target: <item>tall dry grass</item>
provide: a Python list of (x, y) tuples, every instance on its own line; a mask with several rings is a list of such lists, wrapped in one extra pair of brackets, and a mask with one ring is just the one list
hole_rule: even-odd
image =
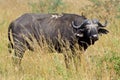
[[(32, 12), (32, 8), (34, 8), (29, 4), (37, 4), (33, 6), (39, 5), (39, 1), (43, 1), (43, 2), (48, 1), (50, 0), (1, 0), (0, 3), (0, 80), (120, 80), (120, 44), (120, 27), (119, 29), (120, 21), (120, 8), (119, 4), (120, 4), (119, 0), (83, 0), (74, 1), (72, 0), (63, 0), (63, 5), (57, 8), (56, 12), (62, 13), (63, 12), (81, 14), (82, 13), (89, 18), (98, 18), (102, 23), (106, 19), (107, 19), (109, 23), (107, 29), (108, 29), (110, 33), (108, 35), (104, 35), (100, 37), (99, 41), (96, 42), (95, 45), (89, 47), (85, 53), (81, 55), (81, 66), (79, 67), (79, 71), (76, 73), (73, 68), (73, 70), (69, 71), (66, 70), (63, 55), (61, 54), (57, 54), (56, 52), (52, 54), (47, 51), (46, 47), (45, 47), (41, 49), (37, 46), (35, 52), (26, 51), (26, 52), (22, 60), (22, 70), (18, 71), (15, 71), (14, 66), (13, 67), (11, 56), (12, 58), (12, 54), (9, 54), (7, 46), (8, 42), (7, 35), (7, 30), (10, 23), (10, 22), (18, 17), (22, 14), (27, 12)], [(49, 6), (51, 5), (47, 4), (45, 5)]]

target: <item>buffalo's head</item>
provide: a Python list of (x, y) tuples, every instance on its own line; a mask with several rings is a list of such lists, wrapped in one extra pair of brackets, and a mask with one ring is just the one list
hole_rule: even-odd
[(73, 29), (74, 27), (76, 30), (75, 35), (79, 38), (81, 39), (81, 43), (83, 40), (83, 42), (87, 42), (87, 44), (92, 45), (90, 44), (95, 44), (93, 43), (99, 39), (99, 34), (107, 34), (108, 32), (109, 31), (103, 28), (107, 26), (107, 22), (106, 20), (104, 24), (101, 24), (97, 19), (89, 20), (87, 19), (83, 21), (80, 25), (76, 25), (75, 22), (72, 22)]

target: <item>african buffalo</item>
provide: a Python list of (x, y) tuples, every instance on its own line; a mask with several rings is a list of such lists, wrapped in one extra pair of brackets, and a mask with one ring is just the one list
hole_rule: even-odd
[[(61, 45), (58, 40), (58, 37), (60, 37), (59, 39), (63, 40), (63, 42), (64, 42), (68, 41), (70, 49), (73, 51), (73, 55), (77, 56), (75, 54), (74, 48), (74, 44), (78, 43), (79, 46), (85, 50), (89, 47), (87, 46), (93, 45), (99, 38), (99, 34), (106, 34), (109, 32), (103, 28), (107, 26), (107, 21), (105, 21), (105, 24), (101, 24), (97, 19), (91, 19), (93, 20), (88, 19), (84, 16), (82, 16), (75, 14), (69, 14), (65, 13), (61, 14), (40, 14), (30, 13), (26, 13), (11, 23), (8, 29), (8, 38), (10, 42), (12, 49), (14, 49), (15, 55), (17, 57), (21, 60), (26, 49), (32, 50), (33, 51), (34, 49), (25, 38), (26, 36), (31, 42), (32, 40), (31, 35), (35, 38), (39, 45), (39, 41), (42, 35), (46, 40), (50, 40), (54, 46), (55, 50), (59, 52), (62, 52)], [(10, 34), (11, 32), (13, 40), (11, 40)], [(65, 58), (66, 62), (68, 60), (65, 54)], [(68, 64), (65, 65), (68, 67)]]

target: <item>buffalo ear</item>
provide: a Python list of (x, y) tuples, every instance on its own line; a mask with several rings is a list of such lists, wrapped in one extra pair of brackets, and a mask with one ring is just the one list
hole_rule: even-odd
[(109, 33), (109, 31), (105, 29), (102, 29), (102, 28), (98, 30), (98, 33), (101, 34), (105, 34)]

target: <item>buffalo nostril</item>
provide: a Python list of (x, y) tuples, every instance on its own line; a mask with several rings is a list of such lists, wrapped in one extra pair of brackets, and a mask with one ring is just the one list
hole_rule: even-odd
[(97, 40), (98, 40), (98, 35), (92, 35), (92, 39)]
[(98, 35), (92, 35), (92, 37), (98, 37)]

